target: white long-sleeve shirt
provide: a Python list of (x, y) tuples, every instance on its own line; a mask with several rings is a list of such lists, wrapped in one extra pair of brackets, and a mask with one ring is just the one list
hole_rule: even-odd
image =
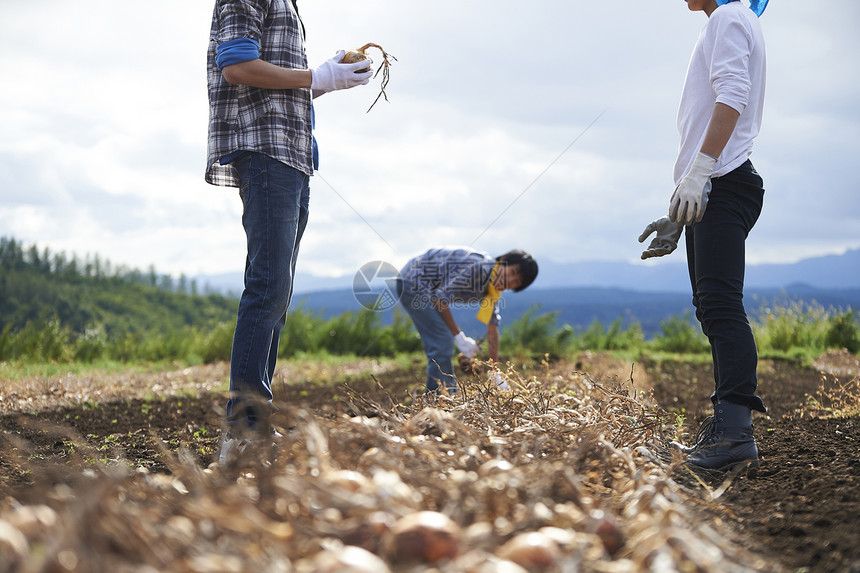
[(680, 150), (674, 169), (674, 177), (676, 186), (689, 170), (693, 160), (702, 146), (715, 103), (722, 103), (738, 111), (740, 116), (732, 135), (714, 167), (713, 177), (725, 175), (745, 162), (752, 152), (754, 138), (758, 135), (761, 125), (765, 92), (766, 64), (765, 42), (758, 18), (743, 2), (735, 1), (718, 7), (711, 15), (706, 26), (700, 34), (689, 64), (678, 113), (677, 125), (681, 138)]

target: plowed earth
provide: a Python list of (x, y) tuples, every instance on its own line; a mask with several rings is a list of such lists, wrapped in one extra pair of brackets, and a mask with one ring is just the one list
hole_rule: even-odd
[[(762, 463), (757, 475), (740, 477), (719, 499), (722, 519), (730, 524), (734, 543), (772, 562), (775, 570), (804, 571), (860, 571), (860, 417), (832, 417), (821, 397), (821, 390), (847, 384), (860, 373), (857, 357), (845, 352), (826, 354), (811, 368), (780, 361), (761, 360), (759, 371), (759, 392), (768, 407), (768, 414), (755, 418), (755, 431)], [(157, 443), (161, 441), (170, 451), (186, 445), (203, 467), (217, 459), (223, 396), (211, 390), (227, 378), (226, 364), (195, 367), (175, 372), (120, 376), (108, 386), (115, 390), (105, 392), (103, 382), (77, 377), (38, 381), (39, 387), (29, 392), (4, 392), (0, 404), (0, 499), (12, 496), (22, 503), (36, 503), (47, 488), (64, 479), (64, 462), (82, 442), (105, 459), (119, 457), (155, 472), (166, 472)], [(686, 416), (685, 429), (691, 435), (710, 408), (708, 397), (713, 385), (710, 364), (647, 360), (631, 365), (586, 352), (578, 361), (552, 364), (552, 371), (584, 371), (596, 379), (631, 379), (639, 391), (651, 392), (659, 406)], [(421, 390), (422, 365), (418, 363), (407, 369), (361, 366), (332, 384), (297, 380), (284, 366), (279, 379), (294, 378), (289, 384), (281, 383), (276, 390), (278, 400), (308, 407), (322, 417), (352, 408), (344, 398), (344, 383), (357, 393), (379, 403)]]

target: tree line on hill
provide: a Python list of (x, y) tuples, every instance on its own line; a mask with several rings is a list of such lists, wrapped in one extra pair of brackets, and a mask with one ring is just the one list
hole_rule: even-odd
[[(96, 255), (81, 258), (25, 245), (12, 238), (0, 238), (0, 360), (51, 361), (82, 361), (113, 360), (130, 362), (171, 360), (208, 362), (229, 359), (238, 301), (235, 297), (213, 292), (199, 293), (194, 282), (158, 274), (153, 267), (146, 273), (123, 266), (116, 266)], [(387, 355), (420, 349), (420, 342), (407, 317), (401, 317), (393, 324), (383, 326), (377, 312), (353, 312), (326, 319), (302, 309), (295, 309), (281, 335), (281, 355), (320, 351), (340, 354)]]
[(20, 330), (30, 323), (46, 324), (54, 320), (78, 334), (93, 328), (104, 328), (109, 335), (121, 335), (152, 329), (172, 329), (211, 321), (228, 320), (235, 310), (235, 300), (215, 293), (200, 296), (193, 282), (157, 274), (153, 268), (147, 273), (121, 266), (115, 266), (96, 255), (82, 259), (62, 253), (51, 253), (47, 247), (41, 251), (34, 245), (27, 247), (13, 239), (0, 237), (0, 314), (4, 329)]

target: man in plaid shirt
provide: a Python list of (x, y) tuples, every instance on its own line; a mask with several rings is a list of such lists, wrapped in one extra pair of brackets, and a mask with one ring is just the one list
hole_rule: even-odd
[[(479, 349), (478, 344), (464, 333), (456, 323), (449, 306), (456, 303), (470, 304), (478, 308), (477, 319), (487, 325), (488, 354), (491, 362), (498, 361), (500, 293), (509, 289), (520, 292), (530, 285), (537, 276), (538, 266), (530, 254), (520, 250), (513, 250), (494, 259), (487, 254), (467, 247), (444, 247), (431, 249), (407, 262), (399, 274), (398, 287), (400, 301), (412, 319), (421, 338), (428, 361), (426, 387), (428, 392), (437, 392), (440, 385), (445, 386), (450, 393), (458, 390), (453, 371), (452, 358), (455, 346), (469, 359), (475, 357)], [(507, 385), (499, 373), (494, 371), (489, 379), (504, 390)]]
[(313, 116), (312, 99), (326, 93), (368, 83), (372, 74), (367, 61), (341, 65), (343, 50), (315, 69), (308, 69), (305, 51), (305, 31), (294, 0), (216, 0), (208, 49), (207, 74), (210, 109), (206, 181), (215, 185), (238, 187), (243, 206), (242, 222), (247, 236), (245, 287), (241, 297), (231, 357), (230, 387), (231, 395), (227, 405), (227, 422), (231, 430), (225, 434), (220, 458), (222, 462), (245, 443), (235, 436), (251, 430), (250, 437), (266, 425), (264, 405), (272, 399), (271, 382), (276, 363), (279, 337), (289, 307), (298, 248), (308, 219), (309, 179), (318, 164), (317, 148), (312, 133)]

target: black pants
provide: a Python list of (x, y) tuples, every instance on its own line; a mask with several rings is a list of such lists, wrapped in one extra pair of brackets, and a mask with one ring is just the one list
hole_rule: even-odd
[(762, 180), (749, 160), (725, 176), (712, 179), (712, 189), (702, 222), (686, 227), (686, 249), (696, 315), (711, 346), (714, 367), (715, 389), (710, 398), (714, 404), (723, 401), (746, 406), (761, 412), (766, 411), (763, 401), (755, 394), (757, 386), (757, 352), (755, 340), (743, 304), (743, 293), (745, 262), (745, 241), (761, 212), (764, 192)]

